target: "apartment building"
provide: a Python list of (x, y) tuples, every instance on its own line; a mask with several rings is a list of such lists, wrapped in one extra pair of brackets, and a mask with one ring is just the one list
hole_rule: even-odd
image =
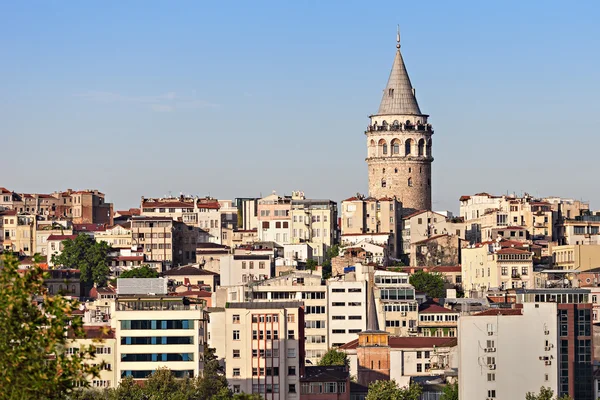
[(441, 235), (455, 236), (464, 240), (466, 236), (466, 231), (465, 224), (462, 218), (456, 218), (436, 212), (424, 210), (415, 212), (411, 214), (407, 215), (402, 218), (402, 252), (405, 254), (410, 254), (411, 244), (423, 241)]
[(434, 380), (440, 377), (445, 380), (447, 372), (458, 367), (458, 347), (456, 338), (402, 337), (394, 337), (387, 332), (376, 330), (369, 330), (359, 334), (358, 338), (344, 345), (339, 348), (347, 353), (350, 363), (350, 374), (357, 377), (358, 383), (366, 386), (376, 380), (394, 380), (402, 387), (408, 386), (411, 381), (419, 377), (430, 377)]
[(61, 221), (37, 221), (37, 228), (35, 231), (35, 239), (34, 252), (43, 256), (48, 256), (47, 249), (48, 251), (47, 241), (50, 236), (59, 235), (72, 235), (73, 233), (72, 224), (65, 220)]
[(593, 213), (588, 212), (569, 218), (563, 218), (558, 223), (557, 229), (559, 238), (558, 243), (562, 245), (600, 245), (600, 213), (598, 212)]
[(312, 248), (312, 257), (319, 263), (323, 261), (328, 249), (339, 241), (337, 227), (337, 203), (331, 200), (322, 200), (306, 199), (303, 192), (296, 191), (292, 193), (291, 208), (292, 229), (291, 234), (291, 244), (306, 243)]
[(75, 191), (68, 189), (64, 192), (55, 192), (51, 194), (20, 194), (9, 191), (4, 188), (0, 188), (0, 208), (14, 210), (20, 213), (26, 213), (34, 215), (38, 215), (44, 218), (64, 218), (68, 219), (74, 223), (91, 223), (112, 224), (113, 208), (113, 204), (105, 202), (105, 195), (97, 190), (89, 190)]
[(124, 222), (126, 223), (116, 224), (101, 231), (95, 233), (94, 237), (97, 242), (104, 241), (111, 247), (115, 249), (126, 249), (131, 248), (132, 244), (132, 237), (131, 222)]
[(280, 245), (287, 243), (291, 240), (291, 204), (292, 198), (288, 196), (280, 196), (273, 192), (272, 194), (258, 200), (257, 212), (258, 228), (258, 235), (259, 241), (268, 242), (274, 242)]
[(428, 337), (457, 337), (458, 333), (457, 326), (459, 317), (459, 313), (433, 302), (426, 302), (419, 305), (418, 314), (418, 332), (419, 336)]
[(222, 234), (220, 205), (219, 201), (210, 197), (201, 198), (181, 195), (180, 197), (147, 198), (142, 197), (141, 202), (141, 215), (149, 217), (159, 217), (163, 218), (167, 217), (177, 222), (202, 229), (206, 234), (200, 236), (200, 240), (213, 243), (221, 243)]
[[(130, 376), (137, 380), (145, 379), (158, 368), (168, 367), (177, 378), (199, 376), (203, 368), (203, 351), (207, 332), (206, 325), (207, 317), (202, 304), (194, 304), (193, 299), (184, 297), (142, 294), (119, 294), (112, 304), (111, 323), (117, 343), (116, 367), (116, 380)], [(121, 282), (118, 289), (121, 290)]]
[(19, 213), (15, 210), (3, 211), (3, 247), (5, 251), (17, 252), (23, 255), (32, 256), (35, 251), (36, 216), (31, 214)]
[(63, 241), (68, 240), (75, 240), (77, 237), (77, 235), (51, 235), (46, 238), (46, 249), (45, 253), (47, 256), (47, 262), (49, 267), (55, 266), (52, 259), (55, 255), (56, 257), (61, 254), (64, 247)]
[(246, 253), (234, 253), (220, 258), (220, 266), (221, 284), (224, 286), (230, 286), (244, 284), (268, 279), (274, 276), (275, 272), (275, 268), (274, 253), (272, 249), (263, 249), (259, 250), (250, 250)]
[[(357, 338), (357, 334), (367, 329), (367, 280), (351, 280), (349, 276), (347, 281), (345, 276), (343, 279), (331, 279), (327, 282), (328, 298), (328, 307), (326, 311), (328, 322), (328, 341), (331, 347), (338, 347)], [(314, 340), (326, 340), (325, 336)], [(318, 309), (314, 311), (323, 311)]]
[(119, 380), (116, 373), (116, 365), (117, 345), (115, 337), (115, 330), (105, 325), (98, 325), (92, 326), (84, 325), (84, 337), (80, 338), (75, 338), (72, 331), (67, 332), (69, 339), (65, 347), (66, 354), (77, 354), (82, 348), (92, 346), (95, 350), (95, 356), (93, 360), (90, 364), (95, 365), (100, 365), (104, 363), (97, 377), (88, 377), (91, 388), (114, 388), (118, 386)]
[(478, 292), (495, 289), (524, 288), (534, 288), (533, 265), (533, 253), (527, 249), (527, 244), (509, 241), (498, 241), (481, 243), (473, 247), (462, 249), (462, 268), (461, 275), (466, 297), (477, 296)]
[(321, 274), (314, 271), (294, 271), (284, 275), (278, 276), (243, 287), (244, 294), (237, 288), (231, 288), (240, 294), (237, 298), (243, 298), (253, 302), (272, 302), (303, 301), (305, 313), (304, 320), (305, 350), (306, 364), (316, 365), (329, 348), (328, 336), (327, 305), (328, 307), (327, 287), (323, 282)]
[(382, 331), (384, 330), (395, 336), (403, 336), (416, 335), (418, 332), (418, 303), (416, 299), (414, 287), (409, 284), (409, 277), (408, 273), (388, 271), (375, 271), (373, 280), (374, 286), (375, 305), (377, 310), (378, 325)]
[(346, 199), (342, 203), (341, 241), (343, 245), (352, 245), (361, 240), (368, 240), (375, 243), (385, 244), (391, 257), (396, 257), (400, 254), (401, 250), (402, 210), (402, 205), (398, 200), (391, 198), (384, 198), (378, 199), (367, 197), (357, 194), (357, 196)]
[(460, 399), (522, 399), (529, 392), (538, 392), (540, 387), (545, 386), (558, 393), (558, 370), (557, 365), (560, 361), (558, 351), (560, 345), (557, 341), (558, 334), (557, 303), (534, 304), (530, 303), (516, 309), (492, 309), (473, 315), (463, 315), (459, 320), (459, 383)]
[(131, 218), (132, 246), (142, 247), (147, 260), (158, 261), (163, 264), (163, 268), (168, 269), (173, 265), (174, 257), (174, 251), (176, 243), (173, 235), (175, 226), (173, 219), (169, 217), (160, 217), (136, 216)]
[(258, 229), (258, 198), (236, 198), (233, 203), (233, 206), (237, 208), (238, 212), (238, 229), (242, 230), (246, 230), (250, 231)]
[(307, 366), (305, 369), (305, 375), (300, 378), (301, 392), (300, 400), (350, 400), (351, 396), (350, 389), (350, 375), (346, 366)]
[(568, 270), (587, 271), (600, 267), (600, 244), (580, 245), (582, 244), (571, 245), (553, 246), (551, 250), (552, 254), (553, 263), (556, 268), (563, 270)]
[(577, 400), (594, 400), (593, 372), (594, 368), (593, 305), (591, 301), (589, 289), (560, 288), (558, 289), (520, 289), (516, 291), (516, 302), (525, 306), (532, 303), (534, 307), (543, 303), (556, 303), (558, 314), (558, 330), (555, 336), (549, 328), (548, 346), (557, 348), (556, 364), (552, 362), (552, 369), (558, 369), (558, 379), (557, 392), (559, 396), (568, 395)]
[(226, 308), (211, 309), (211, 325), (216, 324), (219, 334), (212, 326), (211, 339), (211, 346), (215, 348), (217, 356), (225, 360), (225, 374), (233, 393), (256, 393), (267, 399), (299, 399), (300, 393), (299, 379), (304, 373), (304, 303), (296, 301), (287, 301), (283, 302), (253, 302), (229, 303)]

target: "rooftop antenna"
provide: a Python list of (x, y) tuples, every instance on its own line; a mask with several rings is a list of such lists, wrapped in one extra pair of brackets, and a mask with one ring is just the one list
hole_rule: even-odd
[(397, 26), (397, 36), (396, 38), (397, 42), (397, 46), (396, 44), (397, 49), (400, 49), (400, 34), (399, 23)]

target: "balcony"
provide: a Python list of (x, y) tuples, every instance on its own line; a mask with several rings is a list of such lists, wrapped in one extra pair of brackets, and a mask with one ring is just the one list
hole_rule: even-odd
[(512, 275), (511, 273), (511, 278), (514, 279), (521, 279), (521, 275), (517, 273), (513, 273)]
[(378, 125), (374, 124), (376, 125), (371, 125), (367, 127), (367, 132), (392, 131), (416, 131), (433, 132), (431, 124), (415, 124), (417, 125), (409, 124), (402, 124), (382, 125)]

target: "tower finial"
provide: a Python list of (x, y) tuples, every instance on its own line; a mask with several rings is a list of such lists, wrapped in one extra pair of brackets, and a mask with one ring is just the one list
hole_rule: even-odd
[(397, 36), (396, 41), (397, 39), (397, 46), (396, 44), (397, 49), (400, 49), (400, 34), (399, 23), (397, 26)]

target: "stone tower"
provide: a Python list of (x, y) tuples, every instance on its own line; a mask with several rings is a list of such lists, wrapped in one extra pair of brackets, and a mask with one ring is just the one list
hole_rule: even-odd
[(366, 130), (368, 153), (367, 158), (370, 196), (377, 198), (388, 197), (395, 197), (402, 202), (405, 215), (415, 210), (431, 210), (431, 184), (432, 142), (433, 128), (428, 122), (428, 115), (422, 113), (416, 100), (415, 93), (406, 69), (400, 49), (400, 36), (398, 32), (397, 41), (397, 49), (391, 72), (377, 114), (370, 116), (370, 124)]

